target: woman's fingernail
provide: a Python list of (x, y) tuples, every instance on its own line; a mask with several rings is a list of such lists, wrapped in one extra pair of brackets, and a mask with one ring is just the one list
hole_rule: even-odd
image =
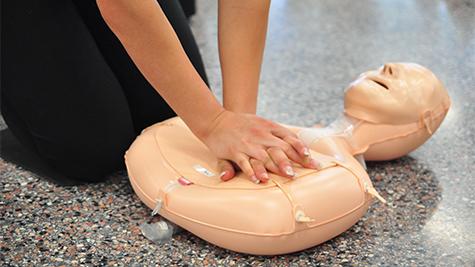
[(306, 156), (310, 156), (310, 152), (308, 148), (306, 146), (303, 151), (304, 155)]
[(227, 172), (228, 171), (224, 171), (220, 173), (220, 178), (222, 178)]
[(311, 159), (311, 165), (315, 168), (319, 169), (321, 168), (321, 164), (317, 161), (315, 159)]
[(263, 173), (261, 176), (262, 176), (262, 178), (266, 179), (270, 179), (269, 178), (267, 173)]
[(254, 174), (252, 177), (251, 175), (251, 179), (254, 183), (259, 184), (260, 182), (259, 178), (258, 180), (257, 178)]
[(285, 169), (285, 173), (290, 176), (294, 176), (295, 174), (293, 170), (290, 166), (286, 166)]

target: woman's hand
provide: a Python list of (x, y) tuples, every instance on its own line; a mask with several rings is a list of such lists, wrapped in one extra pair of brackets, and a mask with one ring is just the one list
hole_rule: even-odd
[(235, 113), (224, 109), (213, 121), (205, 133), (199, 137), (220, 160), (220, 166), (222, 169), (221, 179), (226, 181), (234, 177), (235, 173), (234, 167), (229, 161), (234, 162), (254, 183), (267, 182), (268, 178), (267, 170), (277, 174), (291, 178), (295, 175), (291, 165), (291, 160), (298, 163), (305, 167), (318, 169), (320, 164), (311, 158), (308, 148), (298, 138), (295, 133), (284, 127), (278, 124), (252, 114), (240, 113)]

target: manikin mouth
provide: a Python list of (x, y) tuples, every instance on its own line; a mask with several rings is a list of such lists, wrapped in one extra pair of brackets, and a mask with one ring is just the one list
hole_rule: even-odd
[(387, 90), (389, 90), (388, 86), (385, 84), (383, 82), (371, 79), (368, 79), (375, 83), (379, 85)]

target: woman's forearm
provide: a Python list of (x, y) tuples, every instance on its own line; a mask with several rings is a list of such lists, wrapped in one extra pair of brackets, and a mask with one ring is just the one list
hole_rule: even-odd
[(219, 0), (218, 28), (219, 50), (223, 83), (223, 104), (226, 109), (237, 112), (256, 113), (259, 80), (266, 35), (270, 0), (241, 0), (237, 1), (227, 0)]
[(185, 53), (173, 29), (156, 0), (142, 0), (138, 1), (124, 0), (97, 0), (98, 6), (106, 22), (118, 38), (140, 71), (150, 83), (173, 109), (184, 121), (196, 135), (201, 135), (206, 131), (209, 123), (224, 109), (219, 103), (197, 72)]

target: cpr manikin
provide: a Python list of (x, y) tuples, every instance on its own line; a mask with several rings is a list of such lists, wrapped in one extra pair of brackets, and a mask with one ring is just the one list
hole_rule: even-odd
[(303, 168), (294, 162), (295, 178), (291, 179), (269, 173), (269, 183), (254, 184), (241, 173), (230, 181), (224, 182), (219, 177), (218, 160), (199, 139), (195, 137), (182, 120), (177, 117), (155, 124), (143, 130), (125, 154), (125, 161), (132, 186), (142, 201), (156, 213), (215, 245), (239, 252), (263, 255), (272, 255), (294, 252), (314, 246), (342, 233), (363, 217), (374, 196), (384, 202), (373, 187), (364, 166), (364, 160), (388, 160), (403, 156), (424, 143), (440, 125), (450, 106), (448, 94), (438, 79), (428, 70), (420, 65), (407, 63), (386, 64), (377, 70), (363, 73), (345, 91), (345, 112), (329, 126), (321, 128), (307, 128), (284, 125), (297, 133), (311, 150), (311, 154), (323, 167), (318, 170)]

